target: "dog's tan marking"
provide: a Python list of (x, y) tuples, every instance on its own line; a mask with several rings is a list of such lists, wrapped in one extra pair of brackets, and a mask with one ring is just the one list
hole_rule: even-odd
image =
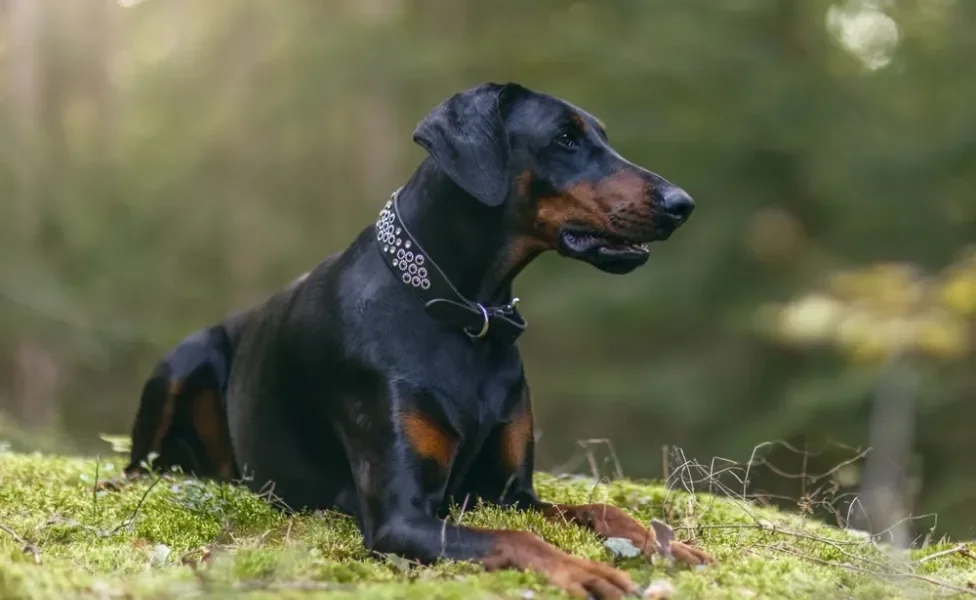
[(228, 481), (232, 479), (234, 471), (234, 457), (229, 437), (226, 428), (226, 420), (215, 390), (205, 387), (189, 399), (194, 429), (204, 447), (206, 456), (215, 468), (219, 477)]
[(522, 406), (512, 421), (504, 426), (501, 433), (501, 457), (505, 468), (511, 473), (517, 471), (525, 459), (529, 446), (533, 439), (533, 425), (534, 421), (527, 387), (524, 389)]
[(458, 444), (457, 437), (446, 431), (437, 424), (429, 417), (418, 411), (410, 411), (401, 416), (401, 426), (404, 434), (411, 447), (420, 457), (432, 460), (442, 469), (446, 469), (452, 459)]
[(163, 402), (161, 409), (157, 427), (154, 433), (150, 450), (157, 453), (161, 452), (161, 445), (163, 440), (171, 427), (175, 410), (176, 400), (182, 389), (182, 380), (173, 379), (169, 381), (169, 388)]

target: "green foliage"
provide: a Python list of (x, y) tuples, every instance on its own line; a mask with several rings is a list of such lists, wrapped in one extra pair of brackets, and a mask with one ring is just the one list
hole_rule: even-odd
[(970, 248), (961, 258), (936, 276), (926, 275), (910, 264), (889, 264), (835, 273), (828, 283), (828, 291), (809, 293), (782, 307), (774, 308), (772, 318), (764, 321), (772, 333), (787, 343), (812, 344), (828, 341), (836, 343), (856, 361), (874, 362), (895, 356), (911, 355), (942, 359), (960, 359), (970, 355), (971, 317), (976, 316), (976, 249)]
[[(0, 533), (0, 597), (33, 600), (79, 594), (131, 598), (223, 597), (247, 589), (250, 597), (393, 598), (521, 598), (530, 590), (539, 598), (562, 598), (537, 575), (514, 571), (486, 573), (476, 564), (449, 561), (422, 568), (391, 557), (369, 555), (352, 519), (331, 513), (284, 515), (244, 489), (177, 477), (137, 483), (118, 492), (91, 492), (96, 472), (102, 477), (115, 476), (123, 462), (7, 453), (0, 453), (0, 524), (11, 531)], [(631, 510), (643, 520), (669, 517), (680, 540), (692, 536), (720, 560), (716, 567), (692, 571), (645, 564), (640, 558), (614, 558), (611, 549), (581, 527), (547, 521), (536, 513), (520, 513), (484, 506), (454, 509), (453, 520), (469, 525), (525, 529), (578, 556), (616, 563), (642, 585), (661, 580), (670, 581), (681, 598), (734, 598), (779, 599), (844, 596), (861, 599), (910, 597), (915, 591), (945, 591), (945, 586), (965, 586), (972, 578), (972, 558), (955, 552), (918, 562), (947, 548), (935, 546), (911, 554), (908, 567), (899, 567), (883, 551), (857, 535), (783, 513), (705, 495), (695, 498), (655, 485), (624, 481), (595, 485), (593, 481), (538, 474), (538, 489), (545, 499), (563, 502), (608, 501)], [(927, 577), (934, 583), (876, 573), (879, 563)], [(23, 551), (25, 541), (34, 553)]]

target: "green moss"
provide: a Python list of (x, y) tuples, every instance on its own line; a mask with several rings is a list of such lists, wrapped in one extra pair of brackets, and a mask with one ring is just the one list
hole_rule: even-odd
[[(449, 561), (428, 567), (412, 566), (397, 558), (369, 555), (352, 520), (332, 512), (286, 516), (244, 489), (179, 477), (136, 483), (118, 492), (91, 492), (95, 479), (117, 476), (122, 461), (70, 458), (0, 452), (0, 522), (36, 548), (41, 565), (11, 536), (0, 531), (0, 598), (35, 599), (74, 596), (144, 598), (233, 597), (246, 590), (251, 598), (522, 598), (530, 589), (538, 599), (564, 597), (535, 574), (511, 571), (486, 573), (475, 564)], [(930, 594), (948, 590), (918, 579), (874, 574), (893, 562), (883, 551), (857, 535), (793, 516), (717, 497), (670, 492), (658, 485), (622, 481), (597, 485), (583, 478), (563, 479), (539, 473), (538, 490), (545, 499), (563, 502), (610, 502), (630, 510), (643, 519), (661, 518), (673, 525), (680, 540), (692, 537), (719, 559), (717, 566), (694, 571), (647, 564), (638, 559), (616, 559), (600, 540), (580, 527), (546, 521), (539, 514), (478, 506), (454, 510), (453, 519), (471, 525), (530, 530), (578, 556), (615, 563), (642, 585), (659, 578), (671, 581), (681, 598), (898, 598), (920, 591)], [(960, 552), (918, 562), (951, 546), (940, 546), (914, 552), (898, 569), (962, 588), (976, 578), (976, 561)]]

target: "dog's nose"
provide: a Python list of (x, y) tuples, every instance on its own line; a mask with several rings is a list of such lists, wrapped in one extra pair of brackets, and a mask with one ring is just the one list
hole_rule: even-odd
[(677, 187), (669, 186), (664, 190), (662, 190), (661, 195), (662, 204), (664, 209), (667, 214), (680, 224), (687, 220), (690, 215), (694, 210), (695, 204), (692, 198), (683, 190)]

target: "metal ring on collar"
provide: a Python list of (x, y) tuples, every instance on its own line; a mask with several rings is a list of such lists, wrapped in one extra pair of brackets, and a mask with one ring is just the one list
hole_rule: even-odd
[(465, 332), (471, 337), (475, 339), (484, 337), (487, 333), (489, 328), (489, 316), (487, 310), (478, 302), (477, 307), (481, 310), (483, 317), (483, 325), (481, 329), (477, 334), (473, 334), (465, 328)]

